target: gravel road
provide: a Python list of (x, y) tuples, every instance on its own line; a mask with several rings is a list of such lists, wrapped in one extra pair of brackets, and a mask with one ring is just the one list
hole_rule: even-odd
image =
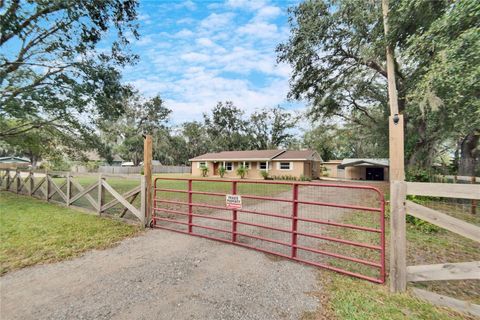
[(274, 258), (258, 252), (222, 243), (161, 230), (148, 230), (141, 236), (123, 241), (119, 246), (106, 250), (90, 252), (83, 256), (70, 261), (33, 267), (10, 273), (0, 278), (1, 304), (1, 319), (240, 319), (300, 319), (304, 311), (312, 311), (318, 308), (319, 301), (308, 292), (320, 290), (316, 278), (316, 269), (294, 262)]

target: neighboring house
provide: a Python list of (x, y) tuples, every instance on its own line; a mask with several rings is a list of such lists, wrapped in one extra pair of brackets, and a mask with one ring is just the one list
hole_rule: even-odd
[(232, 177), (238, 178), (236, 171), (240, 165), (245, 166), (248, 170), (247, 178), (256, 179), (262, 178), (261, 171), (267, 171), (270, 176), (291, 176), (299, 178), (303, 175), (310, 178), (318, 178), (320, 174), (320, 166), (322, 159), (316, 151), (306, 150), (295, 151), (277, 150), (253, 150), (249, 151), (225, 151), (217, 153), (209, 153), (190, 159), (192, 166), (192, 176), (202, 176), (201, 166), (206, 166), (209, 170), (209, 176), (219, 176), (219, 168), (222, 166), (226, 168), (226, 172), (225, 177)]
[(29, 159), (13, 156), (8, 156), (6, 157), (0, 157), (0, 168), (11, 168), (13, 169), (21, 167), (23, 168), (31, 166), (31, 163)]
[(354, 159), (332, 160), (321, 164), (327, 169), (328, 177), (355, 180), (366, 180), (389, 181), (389, 159), (367, 159)]

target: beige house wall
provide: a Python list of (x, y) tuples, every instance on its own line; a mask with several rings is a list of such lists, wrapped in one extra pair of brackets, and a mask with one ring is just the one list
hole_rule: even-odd
[[(192, 176), (202, 176), (202, 172), (199, 166), (199, 162), (192, 162)], [(208, 176), (211, 176), (213, 173), (213, 162), (211, 162), (205, 161), (208, 168), (209, 169)]]
[(365, 179), (366, 175), (366, 168), (364, 167), (346, 167), (345, 170), (345, 179), (356, 180)]
[[(320, 161), (269, 161), (269, 176), (293, 176), (298, 178), (302, 175), (309, 176), (309, 177), (316, 173), (320, 172)], [(260, 171), (258, 161), (251, 161), (250, 166), (246, 178), (253, 179), (261, 179), (263, 178)], [(239, 166), (243, 164), (243, 161), (233, 161), (233, 170), (226, 172), (224, 177), (229, 178), (239, 178), (236, 171)], [(199, 167), (199, 161), (192, 161), (192, 176), (201, 176), (202, 174), (201, 170)], [(208, 176), (210, 177), (219, 175), (214, 175), (214, 161), (204, 161), (209, 169)], [(279, 162), (291, 162), (291, 170), (285, 170), (279, 169)], [(218, 161), (221, 166), (224, 161)]]
[(338, 168), (337, 168), (340, 163), (323, 163), (322, 166), (327, 169), (326, 170), (325, 174), (329, 177), (335, 178), (338, 177)]

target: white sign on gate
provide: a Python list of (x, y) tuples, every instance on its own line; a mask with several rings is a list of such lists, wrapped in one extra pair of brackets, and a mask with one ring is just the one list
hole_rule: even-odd
[(233, 195), (227, 194), (226, 197), (226, 207), (229, 209), (241, 209), (242, 207), (242, 200), (240, 195)]

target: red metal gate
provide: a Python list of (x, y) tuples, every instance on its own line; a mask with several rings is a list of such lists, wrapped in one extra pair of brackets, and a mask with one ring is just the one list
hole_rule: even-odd
[[(384, 198), (382, 192), (371, 186), (319, 183), (241, 180), (169, 178), (156, 178), (154, 185), (154, 199), (152, 227), (174, 231), (234, 244), (331, 270), (377, 283), (385, 283), (385, 241)], [(226, 195), (241, 195), (228, 198), (240, 201), (236, 206), (227, 208)]]

